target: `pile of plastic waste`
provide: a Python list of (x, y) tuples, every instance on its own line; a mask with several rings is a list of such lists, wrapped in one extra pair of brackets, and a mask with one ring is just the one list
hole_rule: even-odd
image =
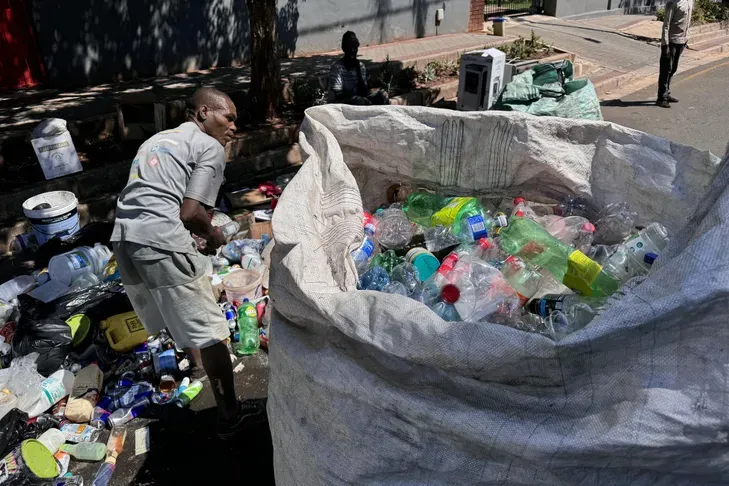
[[(151, 336), (147, 333), (127, 298), (111, 249), (103, 244), (79, 245), (69, 249), (65, 243), (49, 253), (47, 260), (32, 274), (19, 276), (0, 285), (0, 464), (0, 483), (17, 484), (45, 483), (82, 484), (82, 477), (73, 474), (75, 460), (102, 462), (92, 484), (100, 486), (108, 484), (127, 435), (140, 429), (131, 423), (137, 419), (157, 416), (164, 407), (187, 407), (203, 389), (203, 370), (174, 341), (166, 331)], [(220, 225), (230, 242), (206, 259), (210, 264), (207, 272), (213, 286), (219, 290), (221, 314), (228, 320), (230, 331), (229, 348), (232, 356), (247, 356), (267, 348), (267, 331), (271, 313), (263, 281), (268, 272), (264, 257), (269, 238), (247, 239), (237, 223), (225, 217)]]
[(609, 305), (611, 297), (630, 279), (647, 275), (669, 241), (667, 231), (660, 223), (652, 223), (645, 227), (636, 227), (637, 215), (623, 202), (596, 209), (575, 196), (553, 205), (532, 203), (520, 197), (513, 200), (480, 199), (475, 197), (449, 197), (399, 188), (399, 200), (382, 206), (372, 213), (364, 212), (364, 241), (351, 254), (359, 276), (358, 288), (400, 295), (421, 301), (446, 321), (487, 321), (547, 335), (557, 340), (586, 326)]

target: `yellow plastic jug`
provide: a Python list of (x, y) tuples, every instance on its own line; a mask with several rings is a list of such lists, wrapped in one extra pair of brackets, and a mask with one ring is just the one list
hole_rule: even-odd
[(101, 329), (105, 331), (106, 336), (111, 348), (118, 352), (124, 353), (129, 351), (140, 344), (146, 341), (149, 335), (142, 324), (136, 313), (134, 311), (116, 315), (101, 321)]

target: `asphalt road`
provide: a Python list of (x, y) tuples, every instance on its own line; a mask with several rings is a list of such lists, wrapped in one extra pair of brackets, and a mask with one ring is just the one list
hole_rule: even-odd
[(655, 106), (657, 86), (652, 86), (618, 100), (606, 101), (602, 103), (603, 116), (606, 120), (666, 138), (670, 140), (710, 151), (717, 156), (723, 156), (729, 140), (729, 59), (723, 59), (678, 75), (672, 80), (672, 95), (681, 101), (668, 109)]

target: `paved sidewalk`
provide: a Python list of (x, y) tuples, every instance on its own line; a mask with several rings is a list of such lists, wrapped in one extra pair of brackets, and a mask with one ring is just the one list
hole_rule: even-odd
[[(578, 20), (568, 20), (542, 16), (531, 16), (514, 19), (508, 24), (508, 33), (529, 36), (532, 30), (546, 42), (571, 51), (593, 68), (588, 75), (595, 85), (600, 96), (612, 95), (636, 83), (655, 83), (658, 74), (660, 55), (660, 44), (647, 42), (643, 39), (629, 33), (649, 24), (655, 16), (625, 15), (617, 15)], [(683, 55), (679, 73), (716, 59), (716, 55), (694, 50), (686, 50)]]
[[(117, 103), (124, 98), (144, 99), (148, 102), (185, 99), (199, 86), (213, 86), (230, 93), (239, 93), (247, 91), (250, 81), (250, 68), (247, 66), (213, 69), (162, 77), (143, 79), (66, 91), (50, 89), (29, 89), (0, 93), (0, 139), (27, 130), (45, 118), (58, 117), (71, 121), (90, 120), (114, 116)], [(393, 61), (409, 65), (432, 58), (451, 53), (456, 56), (461, 52), (504, 43), (512, 39), (477, 33), (460, 33), (443, 35), (360, 48), (359, 55), (362, 60), (377, 63), (384, 62), (388, 56)], [(327, 75), (331, 64), (343, 54), (338, 49), (329, 52), (281, 60), (281, 77), (302, 75), (315, 76)]]

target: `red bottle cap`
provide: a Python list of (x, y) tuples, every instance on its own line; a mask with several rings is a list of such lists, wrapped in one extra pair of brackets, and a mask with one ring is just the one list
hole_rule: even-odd
[(482, 238), (478, 241), (478, 245), (481, 249), (486, 250), (490, 248), (491, 246), (491, 244), (487, 238)]
[(517, 205), (521, 203), (526, 203), (526, 201), (525, 199), (521, 197), (518, 197), (514, 199), (514, 205)]
[(588, 222), (587, 222), (582, 225), (581, 230), (587, 232), (594, 233), (595, 231), (595, 227), (592, 223)]
[(460, 296), (460, 290), (456, 286), (451, 284), (446, 284), (441, 290), (441, 297), (444, 302), (450, 304), (454, 304), (459, 300)]

